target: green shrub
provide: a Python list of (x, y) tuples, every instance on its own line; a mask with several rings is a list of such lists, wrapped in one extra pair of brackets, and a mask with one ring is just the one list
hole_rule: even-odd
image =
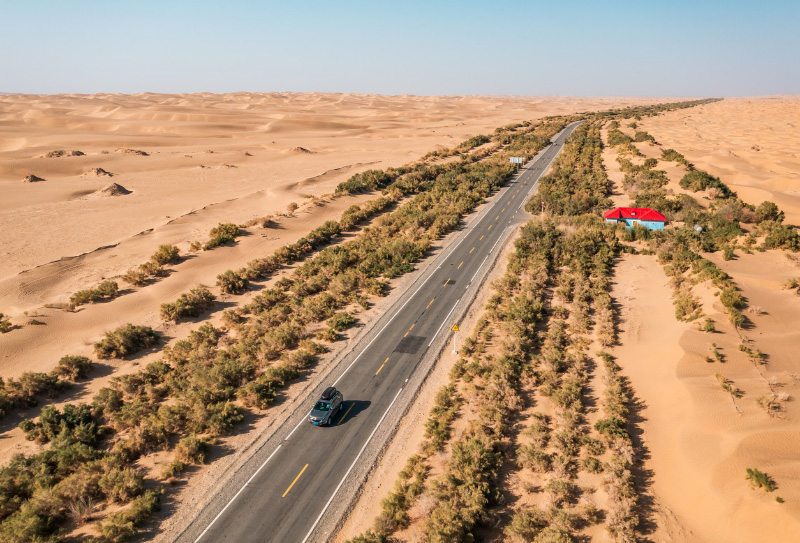
[(179, 250), (176, 246), (169, 244), (161, 244), (156, 251), (151, 257), (152, 261), (161, 266), (178, 262), (180, 258), (180, 254)]
[(56, 375), (73, 381), (86, 378), (93, 368), (93, 364), (91, 360), (84, 356), (65, 355), (60, 359), (54, 371)]
[(94, 346), (95, 353), (100, 359), (120, 358), (124, 358), (138, 352), (143, 349), (156, 345), (159, 340), (158, 334), (151, 328), (147, 326), (137, 326), (129, 324), (106, 334), (105, 338), (98, 342)]
[(626, 428), (625, 421), (617, 417), (612, 417), (614, 416), (599, 420), (595, 424), (595, 429), (608, 440), (612, 441), (616, 439), (621, 439), (627, 441), (631, 440)]
[(209, 446), (207, 442), (196, 437), (194, 434), (181, 439), (175, 449), (175, 454), (177, 459), (187, 464), (204, 464), (207, 459), (209, 451)]
[(795, 228), (789, 225), (770, 220), (762, 222), (759, 226), (759, 231), (766, 234), (763, 244), (763, 247), (767, 249), (781, 249), (795, 251), (800, 250), (800, 236)]
[(768, 492), (771, 492), (777, 489), (777, 485), (773, 479), (767, 474), (755, 468), (746, 468), (746, 479), (749, 480), (753, 488), (761, 488)]
[(90, 303), (97, 303), (106, 300), (114, 299), (119, 291), (118, 285), (115, 281), (105, 280), (96, 287), (92, 289), (88, 289), (77, 292), (70, 297), (70, 307), (73, 308)]
[(0, 313), (0, 333), (6, 333), (18, 327), (11, 323), (3, 313)]
[(132, 468), (112, 468), (104, 473), (99, 480), (99, 487), (101, 492), (106, 496), (109, 501), (119, 503), (127, 503), (137, 496), (141, 494), (143, 490), (143, 478), (137, 471)]
[(783, 222), (785, 215), (783, 211), (781, 211), (775, 203), (770, 201), (764, 201), (757, 207), (755, 212), (758, 222), (768, 221)]
[(219, 223), (218, 225), (210, 230), (209, 236), (210, 238), (203, 247), (204, 250), (209, 250), (222, 245), (230, 243), (240, 234), (240, 230), (237, 225), (230, 223)]
[(139, 287), (147, 285), (151, 277), (144, 271), (140, 269), (131, 269), (122, 276), (122, 279), (131, 285)]
[(175, 459), (164, 467), (161, 472), (160, 477), (162, 480), (166, 480), (174, 478), (183, 473), (187, 467), (185, 463), (179, 460)]
[(175, 302), (162, 304), (160, 310), (162, 320), (176, 322), (181, 319), (189, 317), (193, 318), (197, 317), (203, 312), (211, 308), (216, 297), (204, 286), (199, 286), (182, 295)]
[(147, 490), (142, 495), (135, 498), (127, 509), (110, 515), (104, 520), (99, 523), (99, 529), (104, 539), (109, 543), (122, 543), (126, 540), (136, 535), (136, 528), (140, 525), (154, 512), (160, 509), (160, 497), (158, 492), (154, 490)]
[(330, 328), (336, 331), (340, 332), (345, 330), (355, 324), (356, 320), (352, 315), (346, 312), (341, 312), (336, 314), (328, 320), (328, 324)]
[(607, 139), (608, 141), (608, 145), (614, 147), (614, 146), (623, 145), (630, 143), (634, 140), (616, 128), (613, 128), (608, 131)]
[(250, 283), (242, 271), (227, 270), (227, 271), (217, 276), (217, 284), (224, 293), (233, 294), (240, 294), (244, 292)]

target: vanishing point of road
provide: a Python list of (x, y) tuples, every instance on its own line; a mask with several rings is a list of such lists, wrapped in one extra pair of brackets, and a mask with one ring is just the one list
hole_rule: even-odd
[(379, 329), (366, 345), (332, 371), (330, 381), (320, 386), (334, 385), (343, 392), (346, 401), (329, 428), (316, 427), (306, 421), (308, 410), (317, 397), (319, 387), (313, 390), (305, 405), (301, 405), (276, 432), (277, 437), (251, 457), (241, 470), (251, 476), (227, 495), (215, 498), (178, 539), (179, 543), (302, 543), (325, 540), (330, 534), (321, 532), (320, 522), (333, 503), (350, 498), (341, 487), (379, 428), (402, 414), (395, 403), (402, 393), (413, 394), (409, 382), (424, 357), (436, 357), (442, 338), (452, 334), (456, 307), (464, 307), (472, 283), (486, 265), (510, 229), (527, 220), (523, 205), (578, 123), (573, 123), (566, 128), (508, 184), (499, 190), (428, 268), (384, 317), (367, 325)]

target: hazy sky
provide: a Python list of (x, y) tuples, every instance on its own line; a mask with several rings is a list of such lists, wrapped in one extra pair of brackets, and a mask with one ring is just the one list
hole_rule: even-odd
[(429, 95), (452, 94), (718, 96), (800, 93), (800, 1), (595, 1), (382, 1), (305, 0), (300, 2), (187, 0), (183, 1), (0, 0), (0, 92), (44, 93), (81, 92), (315, 91)]

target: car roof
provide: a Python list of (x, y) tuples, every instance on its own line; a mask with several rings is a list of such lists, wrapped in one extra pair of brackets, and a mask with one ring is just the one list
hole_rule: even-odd
[(337, 391), (335, 387), (329, 387), (325, 389), (325, 390), (322, 394), (321, 399), (324, 400), (330, 400), (336, 395)]

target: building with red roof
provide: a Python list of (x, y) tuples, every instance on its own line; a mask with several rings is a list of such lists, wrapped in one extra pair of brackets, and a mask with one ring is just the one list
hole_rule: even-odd
[(624, 223), (628, 228), (632, 228), (635, 224), (639, 224), (651, 230), (663, 230), (667, 220), (665, 216), (658, 212), (650, 208), (641, 208), (619, 207), (603, 213), (603, 216), (607, 223)]

